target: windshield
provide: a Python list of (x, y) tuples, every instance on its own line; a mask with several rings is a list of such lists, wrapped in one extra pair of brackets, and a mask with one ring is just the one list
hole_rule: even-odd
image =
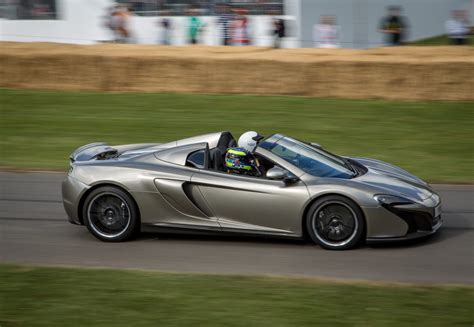
[(351, 171), (343, 159), (328, 152), (297, 140), (279, 135), (274, 135), (264, 141), (258, 146), (271, 152), (309, 174), (320, 177), (326, 177), (343, 178), (347, 179), (351, 178), (355, 175), (353, 171)]

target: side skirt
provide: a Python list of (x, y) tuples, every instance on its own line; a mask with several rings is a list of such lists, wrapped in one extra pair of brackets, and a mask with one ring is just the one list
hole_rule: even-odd
[(271, 232), (256, 231), (250, 230), (235, 229), (227, 228), (223, 230), (221, 228), (215, 227), (174, 224), (165, 223), (167, 224), (142, 224), (141, 232), (159, 232), (172, 234), (195, 235), (207, 235), (220, 236), (218, 235), (257, 237), (268, 237), (286, 239), (302, 240), (305, 238), (295, 234), (286, 234)]

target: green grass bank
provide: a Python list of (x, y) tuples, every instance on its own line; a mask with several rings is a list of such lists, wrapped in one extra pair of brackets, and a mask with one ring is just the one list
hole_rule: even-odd
[(472, 311), (474, 288), (466, 286), (426, 286), (330, 282), (306, 279), (267, 277), (255, 277), (179, 274), (126, 270), (62, 268), (46, 268), (0, 265), (0, 323), (1, 327), (18, 326), (102, 326), (322, 326), (471, 326), (474, 318)]
[(278, 132), (321, 144), (330, 151), (343, 155), (372, 157), (398, 165), (431, 182), (474, 183), (474, 102), (408, 102), (318, 99), (314, 98), (295, 97), (220, 95), (163, 94), (59, 92), (0, 89), (0, 145), (1, 149), (0, 166), (12, 168), (27, 169), (67, 170), (69, 154), (76, 148), (90, 142), (104, 141), (113, 144), (151, 142), (163, 142), (213, 131), (230, 130), (236, 136), (247, 130), (256, 130), (265, 135)]
[[(436, 36), (419, 40), (418, 41), (410, 42), (409, 45), (420, 46), (442, 46), (451, 45), (451, 41), (449, 37), (446, 35), (438, 35), (440, 36)], [(466, 45), (469, 46), (474, 46), (474, 37), (470, 36), (467, 40)]]

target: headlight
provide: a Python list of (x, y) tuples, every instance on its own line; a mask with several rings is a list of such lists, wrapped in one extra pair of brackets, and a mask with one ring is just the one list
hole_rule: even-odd
[(386, 205), (405, 204), (410, 204), (415, 202), (399, 196), (390, 195), (378, 194), (380, 195), (375, 195), (374, 198), (376, 201), (382, 205)]

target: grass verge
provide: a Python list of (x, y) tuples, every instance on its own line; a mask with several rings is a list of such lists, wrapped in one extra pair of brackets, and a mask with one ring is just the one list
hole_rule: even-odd
[[(436, 36), (419, 40), (412, 42), (409, 43), (409, 45), (420, 46), (440, 46), (451, 45), (451, 41), (449, 37), (446, 35), (438, 35), (440, 36)], [(474, 46), (474, 37), (469, 35), (466, 45)]]
[(144, 271), (101, 269), (46, 268), (0, 265), (0, 323), (1, 327), (14, 326), (242, 326), (404, 326), (410, 325), (425, 326), (437, 326), (472, 325), (474, 317), (472, 311), (474, 288), (465, 286), (422, 286), (327, 282), (305, 279), (265, 277), (220, 276), (192, 274), (174, 274)]
[(247, 130), (256, 130), (265, 135), (278, 132), (321, 144), (329, 150), (342, 155), (371, 157), (394, 163), (431, 182), (474, 183), (474, 128), (474, 103), (360, 101), (290, 97), (170, 94), (134, 94), (55, 92), (0, 89), (0, 145), (1, 149), (0, 166), (24, 169), (43, 169), (66, 170), (68, 162), (68, 156), (75, 148), (90, 142), (104, 141), (112, 144), (162, 142), (214, 131), (229, 130), (236, 136)]

